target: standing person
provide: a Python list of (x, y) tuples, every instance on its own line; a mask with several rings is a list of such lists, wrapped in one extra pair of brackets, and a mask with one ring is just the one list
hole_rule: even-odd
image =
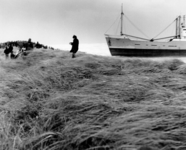
[(5, 55), (6, 60), (9, 56), (9, 47), (7, 45), (4, 51)]
[(9, 56), (9, 54), (13, 53), (13, 47), (10, 43), (10, 45), (6, 47), (4, 51), (5, 55), (5, 58), (8, 58)]
[(74, 35), (73, 38), (73, 42), (69, 43), (72, 45), (72, 48), (70, 52), (72, 53), (72, 58), (75, 58), (75, 55), (78, 50), (79, 42), (79, 40), (78, 40), (76, 35)]

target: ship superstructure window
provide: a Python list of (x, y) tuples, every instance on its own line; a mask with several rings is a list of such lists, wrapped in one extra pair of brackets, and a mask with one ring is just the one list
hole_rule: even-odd
[(156, 45), (150, 45), (153, 46), (158, 46)]
[(141, 45), (139, 44), (134, 44), (137, 45)]

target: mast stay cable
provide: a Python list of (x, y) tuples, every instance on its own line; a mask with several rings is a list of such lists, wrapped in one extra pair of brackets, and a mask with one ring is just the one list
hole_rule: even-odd
[(172, 22), (163, 30), (153, 38), (151, 39), (155, 40), (157, 39), (153, 39), (157, 37), (162, 33), (173, 24), (176, 20), (176, 19)]
[(137, 27), (126, 15), (124, 15), (129, 22), (140, 32), (147, 38), (150, 39), (148, 36)]
[(116, 22), (119, 18), (120, 16), (119, 14), (118, 16), (111, 26), (109, 27), (105, 33), (105, 35)]
[(118, 21), (118, 26), (117, 27), (115, 35), (116, 34), (118, 33), (118, 31), (120, 23)]

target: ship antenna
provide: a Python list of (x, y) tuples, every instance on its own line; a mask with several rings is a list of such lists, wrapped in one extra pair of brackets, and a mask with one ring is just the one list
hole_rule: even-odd
[(123, 14), (124, 16), (123, 9), (123, 5), (122, 3), (121, 10), (121, 30), (120, 34), (122, 37), (123, 33)]

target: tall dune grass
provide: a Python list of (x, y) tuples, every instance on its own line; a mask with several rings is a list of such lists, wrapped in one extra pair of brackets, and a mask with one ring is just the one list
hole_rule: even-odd
[(142, 59), (127, 59), (107, 57), (101, 57), (79, 53), (76, 59), (71, 59), (70, 53), (57, 50), (40, 50), (36, 49), (25, 57), (14, 60), (5, 60), (1, 54), (0, 58), (1, 66), (0, 75), (1, 79), (0, 92), (0, 147), (4, 150), (12, 149), (17, 150), (69, 150), (73, 149), (78, 150), (108, 150), (112, 149), (123, 150), (143, 150), (147, 149), (160, 150), (178, 150), (185, 147), (186, 133), (186, 64), (177, 59), (159, 62)]

